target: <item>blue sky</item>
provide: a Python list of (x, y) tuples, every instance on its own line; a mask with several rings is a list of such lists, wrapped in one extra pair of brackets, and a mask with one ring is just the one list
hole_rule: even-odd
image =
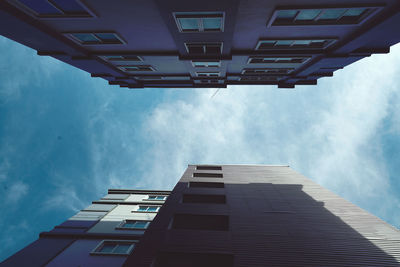
[(49, 57), (38, 57), (35, 51), (0, 36), (0, 245), (0, 261), (12, 254), (37, 238), (40, 232), (49, 230), (106, 193), (108, 188), (140, 188), (171, 189), (189, 163), (287, 164), (299, 172), (395, 226), (400, 228), (400, 94), (397, 81), (400, 74), (400, 46), (393, 46), (389, 55), (374, 55), (335, 73), (333, 78), (320, 79), (318, 86), (298, 86), (295, 90), (279, 89), (274, 86), (238, 86), (221, 89), (213, 98), (216, 89), (154, 89), (130, 90), (108, 85), (105, 81)]

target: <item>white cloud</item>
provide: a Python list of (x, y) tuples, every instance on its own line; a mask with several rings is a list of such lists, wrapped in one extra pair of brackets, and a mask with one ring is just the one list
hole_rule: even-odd
[[(152, 146), (143, 158), (143, 164), (148, 171), (143, 179), (156, 180), (161, 187), (174, 185), (188, 163), (247, 163), (288, 164), (305, 175), (367, 209), (393, 223), (400, 224), (399, 198), (391, 191), (391, 182), (387, 170), (388, 163), (382, 154), (380, 135), (383, 120), (397, 111), (392, 107), (400, 105), (394, 99), (400, 100), (400, 93), (396, 87), (399, 74), (400, 46), (395, 46), (390, 55), (374, 55), (335, 73), (335, 77), (320, 80), (318, 86), (300, 86), (295, 90), (281, 90), (271, 86), (258, 87), (254, 86), (231, 87), (226, 90), (221, 90), (215, 97), (210, 98), (215, 90), (199, 90), (185, 99), (174, 99), (176, 92), (171, 92), (169, 98), (153, 110), (142, 127), (144, 135)], [(384, 208), (378, 207), (376, 203), (385, 203)]]
[(21, 181), (17, 181), (10, 185), (7, 191), (6, 190), (5, 201), (8, 203), (15, 204), (28, 193), (29, 188), (28, 184), (25, 183)]

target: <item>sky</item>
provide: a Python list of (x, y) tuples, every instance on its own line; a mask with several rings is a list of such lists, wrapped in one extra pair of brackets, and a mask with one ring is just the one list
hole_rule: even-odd
[(298, 86), (294, 89), (279, 89), (275, 86), (231, 86), (216, 93), (216, 89), (128, 89), (109, 85), (100, 78), (91, 78), (90, 74), (49, 57), (38, 57), (35, 51), (0, 36), (0, 245), (0, 262), (39, 237), (39, 232), (48, 231), (105, 194), (109, 188), (150, 189), (171, 190), (189, 164), (276, 164), (289, 165), (293, 169), (398, 228), (400, 224), (400, 89), (398, 85), (400, 74), (400, 45), (392, 46), (390, 54), (373, 55), (334, 73), (334, 77), (320, 79), (317, 86)]

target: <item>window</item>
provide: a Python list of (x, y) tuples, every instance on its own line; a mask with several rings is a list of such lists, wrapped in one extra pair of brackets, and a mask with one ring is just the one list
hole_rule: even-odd
[(222, 168), (223, 167), (219, 166), (204, 165), (200, 166), (196, 166), (196, 169), (199, 170), (222, 170)]
[(162, 201), (167, 199), (167, 196), (161, 196), (151, 195), (145, 200), (155, 200)]
[(224, 188), (224, 183), (220, 182), (189, 182), (189, 187), (194, 188)]
[(158, 212), (160, 208), (160, 206), (147, 206), (141, 205), (137, 208), (136, 212)]
[(106, 56), (101, 56), (105, 59), (109, 61), (143, 61), (141, 57), (133, 55), (104, 55)]
[(163, 251), (158, 253), (157, 257), (154, 264), (154, 267), (206, 267), (234, 267), (234, 255), (226, 253), (197, 253), (179, 252)]
[(224, 82), (223, 80), (213, 79), (205, 79), (197, 80), (198, 79), (194, 80), (195, 84), (223, 84)]
[(71, 0), (48, 0), (46, 1), (42, 0), (38, 1), (26, 0), (19, 0), (18, 2), (22, 4), (32, 12), (39, 18), (47, 18), (70, 17), (92, 17), (92, 14), (88, 10), (81, 1)]
[(205, 215), (183, 214), (175, 214), (173, 219), (172, 228), (175, 229), (205, 230), (226, 231), (230, 230), (229, 229), (229, 217), (225, 215)]
[(220, 75), (220, 73), (218, 72), (196, 72), (196, 75), (199, 77), (219, 77)]
[(202, 194), (183, 194), (182, 202), (185, 203), (209, 203), (220, 204), (224, 204), (226, 203), (226, 199), (225, 195), (220, 195)]
[(195, 67), (203, 67), (212, 68), (216, 68), (221, 66), (221, 61), (217, 60), (213, 61), (209, 60), (203, 60), (205, 61), (199, 60), (193, 61), (192, 59), (192, 65)]
[(73, 40), (78, 43), (84, 45), (88, 45), (119, 44), (123, 44), (122, 40), (118, 37), (116, 33), (107, 32), (91, 33), (85, 33), (79, 32), (81, 33), (68, 33), (67, 36), (68, 36)]
[(223, 13), (219, 12), (179, 12), (174, 14), (176, 23), (178, 28), (180, 32), (222, 32), (223, 30), (224, 18)]
[(257, 64), (276, 63), (280, 63), (278, 64), (285, 63), (302, 63), (308, 60), (310, 58), (308, 57), (250, 57), (248, 63), (251, 64)]
[(223, 174), (221, 173), (193, 173), (193, 177), (197, 177), (210, 178), (223, 178)]
[(318, 25), (351, 24), (358, 24), (374, 11), (376, 11), (376, 8), (358, 7), (352, 8), (338, 8), (298, 9), (286, 9), (276, 10), (269, 25), (276, 26), (305, 25)]
[(117, 228), (117, 229), (121, 229), (123, 230), (128, 229), (126, 230), (138, 229), (140, 230), (147, 229), (151, 221), (130, 220), (124, 220)]
[(293, 68), (247, 68), (242, 71), (242, 74), (247, 75), (267, 74), (275, 74), (282, 75), (290, 73), (292, 70), (293, 72)]
[(129, 255), (133, 249), (135, 245), (136, 241), (124, 240), (103, 240), (91, 253), (91, 254), (96, 255)]
[(221, 54), (222, 48), (222, 44), (220, 43), (185, 43), (185, 45), (189, 54)]
[(151, 72), (156, 70), (151, 66), (149, 65), (127, 65), (121, 66), (122, 65), (118, 66), (121, 70), (128, 72)]
[(282, 78), (283, 77), (269, 76), (258, 76), (260, 75), (254, 76), (255, 75), (251, 76), (244, 76), (240, 77), (240, 81), (253, 82), (265, 82), (269, 81), (273, 82), (277, 81), (277, 80)]
[(290, 49), (322, 49), (327, 47), (333, 43), (335, 39), (301, 39), (293, 40), (282, 39), (280, 40), (260, 40), (257, 45), (256, 50), (269, 50)]

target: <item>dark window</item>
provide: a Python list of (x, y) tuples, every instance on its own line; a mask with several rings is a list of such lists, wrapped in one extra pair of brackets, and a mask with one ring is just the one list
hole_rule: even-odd
[(189, 187), (194, 188), (224, 188), (224, 183), (218, 182), (189, 182)]
[(84, 45), (89, 45), (108, 44), (122, 44), (122, 42), (120, 38), (114, 33), (70, 33), (69, 35), (76, 41)]
[(205, 215), (183, 214), (175, 214), (173, 220), (172, 228), (175, 229), (205, 230), (228, 231), (229, 229), (229, 217), (225, 215)]
[(185, 43), (185, 45), (189, 54), (221, 54), (222, 48), (222, 44), (220, 43)]
[(116, 228), (118, 229), (129, 230), (138, 229), (140, 230), (147, 229), (151, 221), (130, 220), (129, 220), (125, 220)]
[(193, 173), (193, 177), (211, 178), (223, 178), (223, 174), (221, 173)]
[(114, 240), (103, 240), (91, 253), (91, 254), (98, 255), (126, 255), (130, 254), (133, 249), (134, 249), (135, 243), (134, 241)]
[(298, 39), (296, 40), (292, 39), (290, 40), (260, 40), (256, 48), (256, 50), (268, 50), (291, 49), (322, 49), (327, 47), (332, 44), (334, 40), (332, 39)]
[(276, 26), (283, 25), (287, 26), (292, 25), (329, 25), (340, 24), (358, 24), (370, 14), (375, 8), (358, 7), (353, 8), (336, 8), (314, 9), (297, 9), (277, 10), (274, 15), (273, 20), (271, 23), (272, 26)]
[(194, 253), (172, 252), (160, 252), (157, 256), (154, 266), (157, 267), (233, 267), (234, 265), (233, 254), (202, 253)]
[(124, 71), (129, 72), (149, 72), (154, 71), (154, 68), (152, 66), (146, 65), (129, 65), (125, 66), (117, 66)]
[(183, 203), (209, 203), (224, 204), (226, 203), (226, 199), (225, 195), (214, 195), (206, 194), (208, 195), (202, 194), (184, 194), (182, 200)]
[(293, 72), (293, 68), (247, 68), (242, 71), (242, 74), (246, 75), (250, 75), (267, 74), (282, 75), (290, 73), (292, 70)]
[(222, 168), (223, 167), (219, 166), (204, 165), (200, 166), (196, 166), (196, 169), (199, 170), (222, 170)]
[(142, 60), (139, 56), (131, 55), (105, 55), (107, 56), (103, 56), (106, 60), (113, 61), (142, 61)]
[(45, 1), (19, 0), (19, 2), (27, 7), (31, 10), (35, 12), (38, 17), (55, 17), (53, 18), (60, 17), (91, 17), (87, 10), (80, 1), (72, 0), (49, 0)]
[(278, 64), (285, 63), (302, 63), (309, 59), (309, 57), (250, 57), (248, 63), (251, 64), (255, 64), (274, 63), (280, 63)]
[(224, 19), (223, 17), (223, 13), (217, 12), (179, 12), (174, 14), (177, 25), (180, 32), (219, 32), (223, 31), (223, 23)]
[(196, 75), (199, 77), (219, 77), (220, 75), (220, 73), (218, 72), (196, 72)]

